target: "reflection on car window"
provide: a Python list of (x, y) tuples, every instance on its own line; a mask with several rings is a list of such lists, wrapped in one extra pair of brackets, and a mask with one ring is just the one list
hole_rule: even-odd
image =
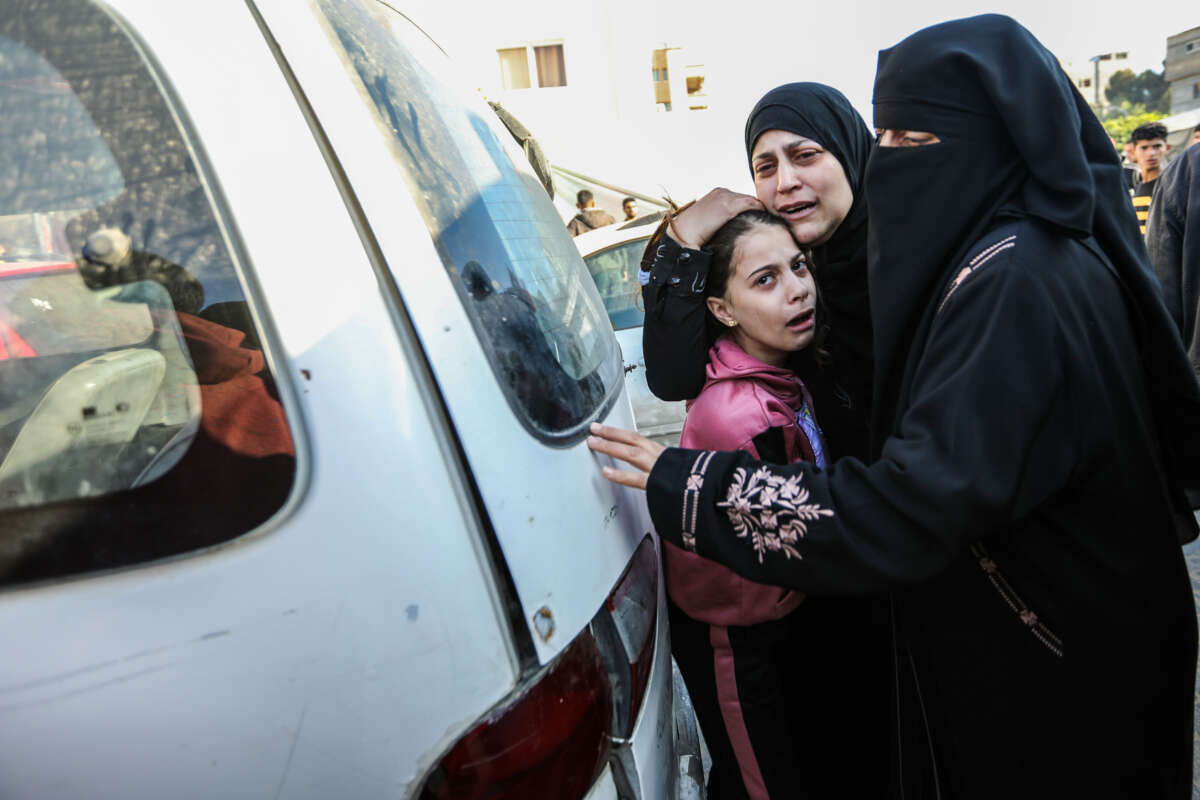
[(374, 0), (317, 0), (316, 5), (405, 173), (410, 188), (514, 412), (532, 432), (553, 443), (582, 436), (585, 424), (620, 387), (620, 358), (596, 293), (552, 204), (523, 158), (511, 158), (490, 114), (480, 101), (463, 98), (440, 77), (450, 69), (444, 55), (404, 17)]
[(641, 258), (646, 246), (646, 239), (642, 238), (599, 251), (586, 257), (585, 262), (595, 282), (614, 329), (619, 330), (642, 326), (645, 312), (637, 307), (640, 290), (637, 278)]
[(268, 518), (285, 501), (294, 474), (294, 447), (230, 253), (182, 129), (139, 52), (106, 12), (86, 0), (0, 0), (0, 563), (0, 584), (125, 565), (202, 547), (245, 533)]

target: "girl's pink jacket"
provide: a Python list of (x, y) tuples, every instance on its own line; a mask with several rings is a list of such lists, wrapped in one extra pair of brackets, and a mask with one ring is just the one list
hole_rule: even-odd
[[(781, 428), (789, 462), (813, 459), (813, 450), (802, 428), (796, 423), (796, 414), (809, 398), (802, 381), (789, 369), (767, 365), (744, 352), (728, 335), (719, 337), (709, 353), (706, 382), (698, 397), (690, 402), (679, 446), (691, 449), (716, 450), (743, 450), (759, 458), (752, 439), (770, 428)], [(746, 626), (781, 618), (796, 608), (803, 601), (802, 593), (749, 581), (715, 562), (663, 542), (664, 571), (668, 595), (689, 617), (713, 625)]]

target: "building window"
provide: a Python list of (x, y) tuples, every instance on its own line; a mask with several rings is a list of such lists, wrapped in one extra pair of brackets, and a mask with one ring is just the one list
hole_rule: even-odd
[(1082, 88), (1089, 88), (1091, 85), (1091, 78), (1085, 78), (1080, 80), (1079, 85)]
[(539, 87), (557, 87), (566, 85), (565, 64), (562, 44), (552, 44), (506, 48), (497, 50), (500, 64), (502, 86), (506, 89), (527, 89), (533, 86), (531, 76), (536, 73)]
[(659, 79), (659, 72), (657, 68), (652, 68), (652, 80), (657, 82)]
[(525, 47), (498, 49), (500, 64), (502, 84), (505, 89), (526, 89), (531, 87), (527, 51)]
[(567, 85), (562, 44), (539, 46), (533, 47), (537, 68), (539, 87), (554, 87)]
[(664, 81), (668, 80), (668, 71), (666, 67), (663, 67), (661, 71), (661, 77)]
[(1192, 90), (1193, 94), (1193, 99), (1197, 99), (1200, 98), (1200, 82), (1193, 84)]
[(1188, 42), (1185, 46), (1185, 52), (1192, 52), (1195, 46), (1195, 42)]

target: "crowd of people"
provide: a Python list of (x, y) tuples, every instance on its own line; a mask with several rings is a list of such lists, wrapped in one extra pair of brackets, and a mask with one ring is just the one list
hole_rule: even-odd
[(1198, 534), (1189, 496), (1200, 487), (1200, 332), (1200, 147), (1191, 147), (1164, 170), (1165, 130), (1138, 129), (1129, 148), (1141, 172), (1136, 188), (1105, 131), (1048, 50), (1011, 18), (985, 15), (925, 28), (880, 53), (873, 97), (875, 135), (838, 90), (814, 83), (787, 84), (765, 94), (746, 119), (745, 147), (755, 195), (718, 189), (666, 217), (643, 258), (644, 350), (649, 386), (661, 397), (690, 403), (680, 447), (666, 449), (630, 431), (595, 425), (588, 446), (625, 464), (604, 467), (609, 480), (644, 490), (663, 549), (673, 648), (712, 755), (711, 798), (1190, 798), (1197, 624), (1182, 545)]

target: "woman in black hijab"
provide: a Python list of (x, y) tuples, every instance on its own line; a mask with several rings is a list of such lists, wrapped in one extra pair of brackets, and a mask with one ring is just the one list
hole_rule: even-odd
[[(745, 127), (745, 145), (758, 199), (718, 189), (678, 215), (664, 240), (656, 235), (646, 252), (653, 264), (646, 270), (644, 346), (648, 383), (661, 398), (695, 397), (704, 382), (708, 353), (716, 334), (706, 326), (705, 285), (711, 254), (699, 247), (719, 227), (742, 210), (762, 207), (787, 219), (795, 240), (812, 248), (812, 271), (819, 288), (820, 347), (827, 356), (819, 367), (810, 347), (795, 354), (791, 365), (808, 387), (828, 450), (834, 456), (867, 454), (872, 372), (870, 312), (867, 289), (867, 211), (861, 188), (873, 135), (846, 98), (834, 88), (814, 83), (792, 83), (770, 90), (751, 111)], [(887, 597), (880, 595), (848, 598), (810, 598), (764, 634), (789, 643), (779, 657), (794, 678), (779, 690), (787, 709), (765, 709), (747, 723), (748, 737), (764, 771), (763, 786), (747, 788), (721, 718), (711, 626), (689, 617), (673, 603), (669, 604), (673, 652), (692, 696), (712, 757), (708, 795), (714, 799), (769, 796), (793, 798), (878, 797), (886, 780), (888, 707), (891, 655)]]
[[(797, 242), (812, 249), (812, 268), (821, 300), (822, 333), (817, 344), (828, 357), (819, 371), (811, 351), (798, 353), (793, 366), (809, 387), (831, 454), (864, 457), (868, 451), (872, 371), (872, 337), (867, 285), (867, 210), (861, 187), (874, 136), (843, 94), (820, 83), (791, 83), (775, 88), (762, 97), (750, 113), (745, 126), (746, 152), (758, 199), (719, 188), (678, 215), (661, 246), (648, 249), (644, 293), (646, 315), (642, 333), (648, 385), (663, 400), (693, 399), (704, 383), (708, 352), (716, 333), (707, 327), (703, 287), (711, 256), (699, 247), (725, 222), (748, 208), (763, 208), (788, 219)], [(762, 147), (771, 136), (779, 146)]]
[[(1191, 520), (1178, 488), (1200, 483), (1200, 390), (1156, 289), (1108, 137), (1049, 52), (1011, 18), (988, 15), (926, 28), (881, 54), (873, 101), (883, 145), (872, 156), (865, 182), (871, 217), (870, 278), (876, 349), (876, 458), (870, 464), (847, 458), (822, 473), (803, 463), (781, 468), (731, 454), (660, 449), (627, 432), (600, 429), (592, 447), (649, 470), (648, 499), (660, 535), (681, 544), (681, 520), (698, 552), (752, 579), (819, 595), (892, 590), (897, 640), (898, 782), (907, 797), (990, 798), (1032, 797), (1190, 798), (1196, 620), (1179, 537), (1179, 520)], [(609, 478), (637, 486), (646, 476), (608, 470)]]

